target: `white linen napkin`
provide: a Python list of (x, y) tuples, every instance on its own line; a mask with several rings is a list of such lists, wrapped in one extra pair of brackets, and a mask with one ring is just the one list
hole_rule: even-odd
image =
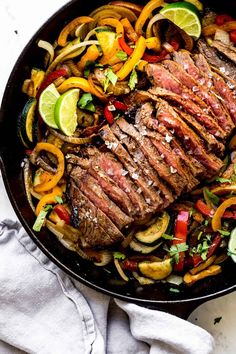
[(23, 352), (39, 354), (155, 354), (209, 354), (213, 352), (214, 341), (211, 335), (201, 328), (174, 316), (160, 311), (150, 310), (134, 304), (112, 299), (89, 288), (72, 279), (49, 260), (35, 245), (18, 222), (7, 220), (0, 222), (0, 354), (19, 354)]

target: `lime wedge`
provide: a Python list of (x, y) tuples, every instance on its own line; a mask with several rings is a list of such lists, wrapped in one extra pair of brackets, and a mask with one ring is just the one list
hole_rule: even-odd
[(53, 128), (58, 128), (58, 127), (55, 121), (54, 114), (55, 105), (57, 100), (60, 96), (54, 84), (52, 83), (42, 92), (39, 98), (39, 112), (42, 118), (47, 125)]
[(199, 11), (203, 11), (203, 4), (198, 0), (185, 0), (185, 1), (190, 3), (194, 5)]
[(198, 10), (193, 4), (186, 2), (176, 2), (178, 3), (174, 3), (166, 5), (160, 12), (161, 14), (172, 22), (183, 30), (190, 36), (195, 37), (193, 38), (197, 39), (200, 37), (201, 33), (201, 24), (199, 19)]
[(58, 98), (58, 99), (55, 106), (55, 119), (56, 123), (60, 129), (65, 135), (70, 136), (75, 132), (77, 125), (77, 113), (76, 115), (77, 103), (79, 98), (79, 94), (80, 90), (78, 89), (71, 89)]
[(234, 228), (231, 233), (228, 245), (228, 250), (231, 257), (234, 262), (236, 263), (236, 228)]

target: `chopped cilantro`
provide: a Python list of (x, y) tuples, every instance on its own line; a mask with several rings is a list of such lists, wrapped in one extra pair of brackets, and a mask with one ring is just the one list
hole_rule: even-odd
[(218, 317), (217, 316), (214, 320), (214, 325), (220, 322), (222, 318), (222, 316)]
[(52, 206), (51, 205), (47, 205), (43, 210), (41, 210), (37, 217), (33, 226), (33, 230), (37, 232), (39, 232), (44, 224), (46, 217), (48, 213), (52, 208)]
[(135, 87), (138, 82), (138, 76), (136, 71), (135, 68), (134, 68), (131, 73), (129, 80), (128, 85), (132, 91), (133, 90), (134, 90)]
[(63, 204), (64, 201), (63, 200), (60, 196), (57, 196), (54, 198), (57, 203), (62, 204)]
[(208, 199), (216, 206), (218, 206), (220, 201), (220, 198), (209, 190), (208, 188), (203, 188), (205, 194)]
[(203, 233), (203, 231), (200, 231), (197, 237), (198, 240), (200, 240)]
[(163, 238), (167, 240), (173, 240), (174, 238), (174, 236), (166, 234), (163, 234), (162, 237)]
[(79, 108), (91, 111), (91, 112), (95, 112), (95, 107), (92, 101), (93, 101), (93, 97), (92, 97), (91, 93), (84, 93), (81, 97), (78, 103)]
[(209, 222), (210, 221), (206, 220), (204, 222), (204, 226), (208, 226)]
[(169, 291), (174, 293), (178, 293), (181, 291), (179, 289), (175, 288), (169, 288)]
[(113, 72), (110, 68), (109, 68), (106, 73), (106, 78), (108, 78), (110, 82), (114, 85), (115, 85), (118, 79), (118, 76), (114, 73)]
[(216, 181), (220, 183), (231, 183), (231, 180), (226, 178), (219, 177), (215, 179), (217, 180)]
[(127, 257), (122, 253), (120, 252), (113, 252), (113, 255), (114, 259), (123, 260)]
[(179, 261), (179, 254), (180, 252), (184, 252), (188, 250), (189, 247), (188, 246), (186, 243), (178, 243), (180, 244), (172, 245), (169, 250), (167, 250), (169, 253), (171, 257), (173, 257), (174, 260), (177, 264)]
[(208, 241), (210, 241), (209, 238), (206, 237), (206, 239), (204, 239), (202, 243), (198, 244), (197, 247), (193, 247), (189, 253), (192, 257), (193, 254), (200, 254), (201, 258), (205, 261), (207, 259), (207, 255), (209, 247)]
[(123, 61), (126, 61), (128, 57), (126, 53), (124, 51), (120, 50), (116, 53), (117, 58)]
[(116, 120), (120, 117), (120, 113), (118, 113), (114, 118), (114, 120)]
[(226, 230), (217, 230), (221, 235), (221, 236), (225, 237), (223, 236), (230, 236), (230, 232)]

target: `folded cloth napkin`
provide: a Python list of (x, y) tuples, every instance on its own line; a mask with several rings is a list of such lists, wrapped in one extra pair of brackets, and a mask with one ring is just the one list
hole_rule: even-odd
[(188, 322), (166, 313), (154, 310), (150, 310), (134, 304), (112, 299), (107, 296), (90, 289), (69, 277), (46, 257), (35, 245), (18, 222), (7, 220), (0, 222), (0, 354), (7, 354), (33, 353), (40, 354), (129, 354), (212, 354), (214, 343), (212, 336), (204, 330)]

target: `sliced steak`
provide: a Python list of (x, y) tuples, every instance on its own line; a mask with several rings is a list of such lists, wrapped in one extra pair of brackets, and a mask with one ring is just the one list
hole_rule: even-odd
[(92, 203), (90, 201), (78, 188), (72, 180), (69, 190), (69, 194), (71, 203), (72, 214), (72, 218), (76, 227), (79, 227), (82, 233), (85, 240), (90, 246), (95, 247), (108, 247), (122, 241), (125, 237), (105, 214)]
[(183, 66), (177, 63), (172, 60), (165, 60), (162, 64), (183, 84), (193, 91), (197, 95), (208, 105), (210, 106), (214, 115), (217, 120), (219, 125), (225, 130), (230, 133), (234, 126), (234, 125), (229, 115), (222, 105), (218, 98), (205, 86), (199, 84), (197, 80), (195, 79), (185, 71)]
[[(234, 46), (230, 45), (228, 45), (218, 40), (214, 40), (211, 45), (211, 47), (213, 47), (219, 51), (217, 52), (219, 52), (225, 56), (235, 64), (236, 64), (236, 48)], [(235, 68), (236, 70), (236, 65)]]
[(216, 73), (211, 71), (211, 70), (206, 60), (203, 55), (199, 54), (200, 55), (195, 55), (194, 59), (196, 64), (198, 68), (208, 75), (212, 75), (213, 84), (217, 92), (224, 101), (224, 102), (226, 106), (229, 111), (234, 123), (236, 123), (236, 97), (234, 93), (229, 87), (222, 77)]
[(139, 169), (138, 167), (132, 159), (128, 152), (124, 148), (108, 126), (104, 126), (100, 131), (100, 136), (105, 142), (105, 143), (117, 157), (121, 162), (129, 173), (130, 177), (139, 188), (140, 188), (145, 200), (149, 206), (149, 210), (157, 209), (160, 202), (160, 198), (158, 194), (149, 184), (145, 177)]
[(113, 179), (109, 177), (107, 173), (101, 168), (94, 157), (90, 158), (85, 158), (70, 154), (69, 155), (66, 162), (71, 163), (80, 167), (88, 171), (88, 173), (96, 179), (96, 181), (108, 196), (114, 202), (127, 214), (132, 217), (136, 214), (135, 209), (131, 201), (127, 195), (117, 184)]
[(160, 196), (162, 200), (160, 207), (165, 208), (174, 201), (173, 195), (170, 190), (163, 181), (161, 181), (156, 172), (150, 165), (148, 161), (139, 147), (136, 141), (126, 134), (120, 130), (117, 124), (113, 124), (112, 129), (114, 133), (122, 142), (126, 147), (132, 157), (134, 161), (143, 172), (149, 180), (148, 183), (153, 185), (160, 193)]
[(160, 88), (158, 87), (153, 87), (148, 91), (152, 94), (162, 97), (171, 102), (174, 103), (191, 115), (201, 124), (209, 131), (209, 133), (214, 135), (215, 137), (220, 138), (225, 138), (227, 134), (218, 124), (214, 119), (214, 118), (210, 116), (206, 113), (198, 106), (193, 102), (189, 100), (185, 100), (179, 95)]
[(220, 58), (216, 49), (207, 45), (207, 43), (203, 40), (199, 40), (197, 44), (199, 51), (205, 58), (209, 64), (218, 68), (227, 76), (231, 78), (236, 81), (236, 75), (235, 64), (234, 64), (230, 61), (224, 60)]
[(194, 102), (200, 107), (204, 109), (207, 109), (207, 105), (193, 92), (189, 90), (186, 86), (172, 75), (169, 71), (165, 69), (165, 67), (159, 64), (148, 64), (145, 69), (148, 76), (150, 80), (154, 86), (157, 86), (179, 95), (184, 99), (186, 100), (190, 100)]
[(109, 217), (112, 221), (120, 230), (131, 223), (132, 223), (133, 219), (126, 215), (116, 204), (112, 202), (104, 192), (102, 188), (98, 185), (96, 181), (87, 171), (82, 169), (78, 166), (73, 168), (70, 174), (70, 178), (72, 178), (76, 184), (86, 197), (98, 208)]
[(148, 138), (142, 135), (136, 130), (134, 126), (128, 123), (121, 117), (117, 122), (117, 124), (123, 132), (132, 137), (137, 143), (152, 167), (156, 170), (158, 174), (174, 191), (178, 196), (183, 191), (185, 187), (184, 183), (180, 177), (176, 172), (172, 166), (168, 166), (163, 159), (157, 150)]
[(162, 100), (159, 104), (157, 110), (157, 115), (156, 119), (163, 124), (169, 128), (174, 129), (176, 134), (178, 134), (179, 138), (185, 142), (187, 153), (193, 155), (208, 169), (207, 172), (212, 175), (216, 174), (222, 166), (222, 161), (213, 154), (209, 153), (204, 149), (203, 144), (201, 140), (188, 126), (179, 116), (173, 108), (166, 102)]

